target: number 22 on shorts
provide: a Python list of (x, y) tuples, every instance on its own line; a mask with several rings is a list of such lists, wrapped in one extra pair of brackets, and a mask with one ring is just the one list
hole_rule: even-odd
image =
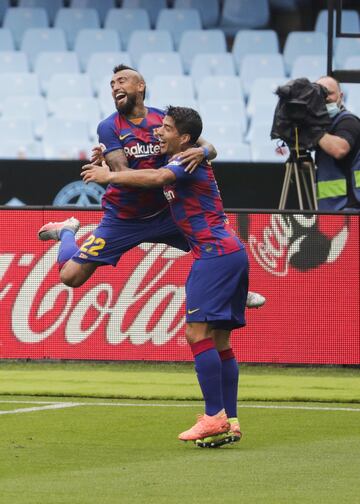
[(103, 249), (106, 244), (105, 240), (104, 239), (99, 237), (95, 237), (94, 235), (90, 235), (89, 237), (83, 244), (80, 248), (80, 252), (81, 251), (88, 254), (93, 256), (97, 256), (99, 255), (99, 251)]

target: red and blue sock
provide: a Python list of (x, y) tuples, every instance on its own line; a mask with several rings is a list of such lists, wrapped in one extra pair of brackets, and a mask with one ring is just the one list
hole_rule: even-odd
[(63, 229), (60, 234), (60, 246), (58, 254), (57, 261), (61, 267), (77, 252), (78, 248), (75, 239), (75, 234), (68, 229)]
[(218, 352), (222, 363), (222, 389), (224, 405), (226, 413), (229, 418), (237, 417), (237, 401), (238, 393), (239, 371), (239, 367), (232, 349), (232, 348)]

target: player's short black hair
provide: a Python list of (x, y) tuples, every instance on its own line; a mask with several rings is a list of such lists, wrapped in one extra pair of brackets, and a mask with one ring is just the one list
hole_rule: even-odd
[(137, 73), (143, 81), (144, 81), (145, 85), (143, 96), (143, 99), (145, 99), (146, 93), (146, 85), (145, 81), (143, 77), (136, 69), (129, 66), (123, 64), (119, 64), (113, 68), (113, 72), (114, 74), (121, 71), (126, 70), (131, 70)]
[(166, 115), (172, 118), (175, 124), (176, 128), (180, 134), (190, 134), (190, 143), (195, 144), (200, 136), (202, 131), (203, 126), (201, 118), (198, 112), (192, 108), (184, 107), (168, 106), (166, 110)]

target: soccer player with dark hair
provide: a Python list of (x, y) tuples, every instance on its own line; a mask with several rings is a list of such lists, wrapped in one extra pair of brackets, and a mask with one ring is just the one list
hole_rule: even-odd
[(84, 165), (82, 175), (85, 182), (114, 183), (122, 187), (143, 188), (162, 188), (169, 203), (174, 221), (188, 241), (194, 260), (186, 285), (186, 337), (194, 356), (196, 372), (205, 402), (205, 412), (193, 427), (179, 435), (179, 439), (186, 441), (191, 440), (201, 447), (215, 446), (240, 440), (241, 435), (237, 412), (238, 366), (230, 344), (231, 330), (245, 325), (244, 313), (248, 289), (248, 259), (244, 246), (229, 225), (211, 166), (207, 161), (203, 161), (192, 174), (186, 172), (186, 165), (177, 154), (192, 147), (197, 142), (202, 130), (202, 122), (198, 113), (193, 109), (181, 107), (169, 107), (158, 131), (161, 153), (172, 156), (163, 168), (116, 172), (112, 172), (104, 162), (102, 166)]

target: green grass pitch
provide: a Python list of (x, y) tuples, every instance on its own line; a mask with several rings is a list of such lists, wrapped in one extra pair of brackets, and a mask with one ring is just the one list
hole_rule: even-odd
[(359, 502), (360, 444), (360, 372), (354, 369), (303, 369), (244, 367), (239, 390), (239, 415), (244, 436), (240, 443), (216, 449), (202, 449), (177, 440), (177, 434), (191, 425), (202, 406), (192, 367), (155, 365), (15, 364), (1, 362), (0, 370), (0, 504), (183, 504), (187, 503), (298, 504), (355, 504)]

